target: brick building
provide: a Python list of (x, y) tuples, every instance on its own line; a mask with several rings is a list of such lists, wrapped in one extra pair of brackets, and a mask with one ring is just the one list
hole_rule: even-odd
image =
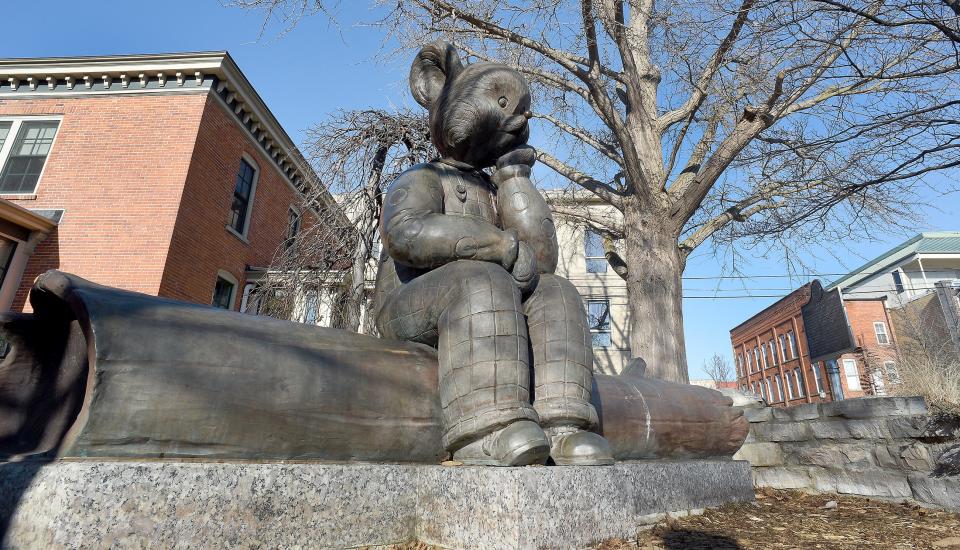
[[(313, 215), (298, 210), (298, 192), (317, 181), (316, 175), (227, 52), (0, 60), (0, 200), (0, 234), (10, 253), (0, 292), (0, 306), (17, 311), (31, 309), (25, 298), (34, 277), (55, 267), (103, 284), (167, 297), (239, 310), (252, 267), (267, 266), (289, 235)], [(7, 228), (12, 222), (36, 226), (28, 232)], [(19, 215), (20, 221), (10, 222), (8, 213)]]
[(896, 367), (897, 353), (890, 321), (882, 298), (841, 299), (838, 292), (826, 293), (817, 280), (799, 288), (734, 328), (730, 332), (738, 384), (740, 388), (762, 397), (773, 406), (785, 406), (883, 394), (887, 385), (898, 382)]

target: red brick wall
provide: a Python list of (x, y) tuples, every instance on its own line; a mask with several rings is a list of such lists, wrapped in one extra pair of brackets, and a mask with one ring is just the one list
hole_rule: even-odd
[[(856, 397), (867, 395), (872, 384), (869, 372), (874, 368), (882, 367), (884, 361), (897, 361), (897, 353), (892, 326), (883, 300), (877, 300), (846, 300), (844, 304), (848, 320), (858, 351), (842, 355), (838, 360), (841, 371), (842, 383), (846, 397)], [(856, 359), (860, 374), (860, 381), (862, 390), (858, 391), (849, 388), (842, 363), (844, 359)], [(883, 322), (886, 327), (889, 344), (883, 345), (878, 342), (873, 322)]]
[(0, 99), (0, 115), (62, 115), (62, 121), (35, 196), (31, 198), (5, 197), (29, 209), (65, 209), (63, 220), (57, 230), (38, 245), (25, 270), (20, 290), (12, 307), (14, 311), (31, 309), (25, 302), (27, 292), (35, 277), (47, 269), (58, 268), (102, 284), (153, 294), (158, 293), (169, 244), (206, 98), (206, 94), (92, 96), (57, 99)]
[[(246, 266), (267, 267), (286, 235), (289, 208), (295, 200), (295, 193), (272, 163), (260, 151), (232, 114), (213, 96), (209, 96), (205, 105), (180, 211), (173, 235), (160, 289), (160, 295), (206, 304), (210, 303), (219, 269), (231, 273), (239, 282), (233, 309), (239, 308)], [(253, 159), (259, 170), (246, 242), (226, 229), (238, 169), (244, 154)]]

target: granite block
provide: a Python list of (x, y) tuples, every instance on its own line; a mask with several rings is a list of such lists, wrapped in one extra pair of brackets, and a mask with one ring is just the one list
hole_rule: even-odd
[(751, 432), (758, 441), (777, 442), (806, 441), (814, 438), (814, 433), (808, 423), (783, 422), (766, 422), (764, 423), (758, 423), (751, 426)]
[(913, 416), (903, 416), (895, 418), (891, 418), (887, 420), (887, 427), (892, 439), (923, 438), (929, 435), (927, 430), (930, 420), (928, 416), (924, 415), (917, 415)]
[(881, 470), (871, 471), (852, 472), (838, 469), (813, 467), (809, 471), (816, 491), (889, 498), (910, 498), (912, 494), (911, 487), (905, 474)]
[(823, 440), (868, 439), (890, 439), (891, 437), (888, 425), (883, 419), (864, 419), (849, 420), (842, 419), (838, 420), (825, 420), (808, 422), (816, 439)]
[(861, 442), (857, 440), (852, 443), (837, 442), (827, 440), (790, 448), (784, 447), (784, 453), (801, 465), (810, 465), (826, 467), (849, 467), (856, 470), (863, 469), (872, 469), (876, 467), (877, 461), (874, 454), (875, 446), (870, 442)]
[(949, 510), (960, 511), (960, 477), (936, 477), (920, 474), (908, 476), (914, 499), (920, 502)]
[(645, 461), (602, 467), (541, 467), (505, 468), (425, 465), (138, 461), (86, 461), (0, 463), (0, 548), (38, 548), (334, 548), (387, 545), (416, 539), (449, 548), (503, 548), (580, 547), (603, 539), (634, 536), (649, 519), (754, 498), (748, 462), (723, 460)]
[(812, 403), (782, 408), (777, 408), (771, 407), (774, 419), (778, 421), (797, 421), (812, 420), (820, 418), (820, 404), (816, 403)]
[(755, 486), (760, 487), (767, 487), (777, 489), (809, 489), (813, 487), (813, 482), (810, 476), (808, 468), (795, 466), (778, 466), (774, 467), (761, 467), (753, 468), (752, 473)]
[(633, 537), (649, 519), (663, 513), (686, 512), (727, 503), (753, 500), (753, 493), (748, 462), (727, 460), (690, 460), (686, 461), (641, 461), (605, 467), (532, 467), (504, 470), (476, 467), (423, 470), (420, 490), (431, 502), (421, 510), (418, 540), (443, 547), (496, 549), (581, 547), (610, 538)]
[(412, 489), (416, 471), (414, 466), (390, 465), (321, 465), (188, 462), (62, 462), (37, 467), (32, 463), (0, 464), (0, 493), (9, 496), (0, 501), (0, 525), (7, 525), (5, 538), (0, 538), (1, 548), (119, 548), (142, 547), (164, 548), (311, 547), (334, 547), (400, 543), (409, 539), (416, 521), (416, 493)]
[(739, 451), (734, 455), (734, 459), (741, 460), (747, 460), (753, 467), (774, 466), (784, 464), (784, 454), (780, 444), (774, 443), (749, 443), (743, 445)]
[(883, 397), (879, 398), (872, 398), (850, 399), (821, 404), (821, 411), (823, 416), (853, 419), (866, 419), (887, 416), (901, 416), (922, 415), (927, 413), (926, 403), (922, 397)]
[(766, 422), (772, 420), (773, 416), (773, 407), (764, 407), (762, 408), (746, 408), (743, 410), (744, 416), (750, 424), (751, 423)]

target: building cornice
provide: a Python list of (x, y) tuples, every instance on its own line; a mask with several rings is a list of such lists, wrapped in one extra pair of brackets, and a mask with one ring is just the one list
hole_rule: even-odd
[(806, 283), (736, 326), (729, 330), (731, 337), (737, 332), (752, 332), (757, 325), (765, 326), (773, 319), (779, 317), (776, 315), (777, 310), (788, 305), (792, 305), (799, 309), (799, 306), (807, 303), (810, 299), (812, 283)]
[[(84, 95), (211, 93), (216, 95), (294, 188), (301, 193), (322, 183), (299, 150), (227, 51), (164, 54), (147, 54), (108, 56), (0, 59), (0, 99), (86, 96)], [(325, 197), (326, 206), (333, 206), (332, 198)]]

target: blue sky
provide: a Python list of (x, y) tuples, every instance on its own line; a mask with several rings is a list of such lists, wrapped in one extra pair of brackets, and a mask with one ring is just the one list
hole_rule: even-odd
[[(291, 136), (299, 142), (306, 128), (334, 110), (372, 107), (415, 106), (405, 87), (408, 64), (399, 60), (393, 65), (378, 65), (373, 58), (380, 48), (381, 34), (376, 28), (349, 25), (350, 21), (373, 19), (362, 0), (345, 0), (341, 12), (344, 27), (337, 29), (320, 16), (303, 22), (295, 29), (278, 38), (281, 28), (271, 27), (261, 36), (262, 15), (224, 7), (216, 0), (168, 0), (161, 2), (120, 0), (60, 1), (7, 2), (2, 9), (5, 22), (0, 57), (33, 57), (215, 50), (228, 50)], [(685, 299), (686, 340), (692, 378), (704, 377), (700, 366), (706, 358), (717, 352), (730, 356), (728, 330), (776, 300), (772, 298)], [(825, 250), (818, 258), (805, 258), (815, 274), (840, 274), (908, 238), (903, 233), (891, 232)], [(746, 289), (792, 289), (808, 279), (760, 278), (752, 280), (687, 279), (685, 296), (744, 295)], [(915, 230), (960, 230), (960, 197), (955, 195), (935, 200), (938, 208), (920, 212), (923, 223)], [(685, 277), (710, 277), (720, 275), (725, 266), (704, 249), (692, 255)], [(767, 258), (748, 254), (748, 263), (739, 265), (742, 272), (752, 275), (782, 275), (787, 273), (778, 256)], [(781, 290), (752, 290), (752, 294), (786, 294)]]

